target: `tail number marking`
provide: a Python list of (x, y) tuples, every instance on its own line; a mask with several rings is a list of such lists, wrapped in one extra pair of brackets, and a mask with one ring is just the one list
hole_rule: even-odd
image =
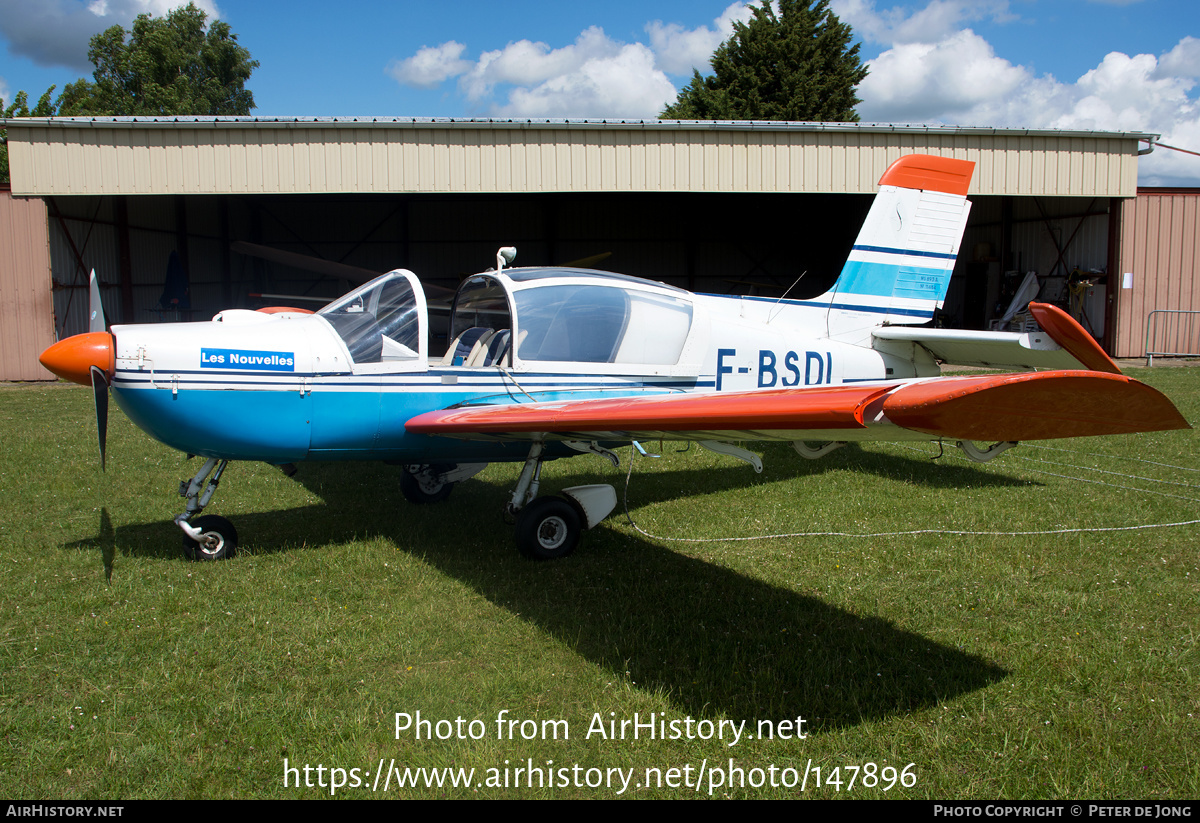
[[(833, 384), (832, 353), (815, 351), (786, 351), (781, 360), (773, 350), (759, 350), (757, 388), (768, 388), (778, 386), (789, 387)], [(717, 354), (716, 389), (722, 391), (724, 375), (749, 373), (750, 368), (726, 365), (726, 360), (736, 357), (736, 349), (719, 349)]]

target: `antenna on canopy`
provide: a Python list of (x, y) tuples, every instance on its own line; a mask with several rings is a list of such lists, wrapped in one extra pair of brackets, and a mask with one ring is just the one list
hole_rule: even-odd
[(507, 263), (511, 265), (517, 254), (517, 249), (511, 246), (499, 248), (496, 255), (496, 271), (501, 271)]

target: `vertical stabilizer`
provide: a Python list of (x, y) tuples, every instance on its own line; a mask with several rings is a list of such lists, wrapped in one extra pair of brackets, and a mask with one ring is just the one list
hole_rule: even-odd
[(870, 345), (870, 330), (884, 324), (921, 324), (929, 321), (945, 299), (970, 207), (966, 195), (973, 172), (974, 162), (926, 155), (908, 155), (891, 164), (880, 180), (880, 189), (834, 288), (813, 302), (828, 302), (828, 336), (856, 345)]

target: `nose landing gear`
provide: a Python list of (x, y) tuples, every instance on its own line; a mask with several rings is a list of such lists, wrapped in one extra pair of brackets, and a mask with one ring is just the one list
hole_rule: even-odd
[(185, 556), (192, 560), (207, 561), (226, 559), (234, 556), (238, 543), (238, 534), (232, 523), (225, 518), (212, 515), (197, 517), (213, 496), (229, 461), (210, 457), (190, 481), (180, 481), (179, 494), (187, 500), (186, 511), (174, 517), (174, 522), (184, 531), (183, 548)]

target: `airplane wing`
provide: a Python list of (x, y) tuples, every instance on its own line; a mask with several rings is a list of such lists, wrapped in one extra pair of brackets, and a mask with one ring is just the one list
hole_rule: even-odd
[(1120, 370), (1090, 335), (1067, 313), (1055, 306), (1035, 302), (1028, 305), (1042, 330), (1038, 332), (1009, 333), (899, 326), (884, 326), (873, 330), (874, 348), (908, 356), (897, 347), (914, 344), (924, 348), (935, 358), (945, 363), (996, 368), (1034, 368), (1068, 370), (1081, 369), (1120, 374)]
[(405, 423), (407, 431), (471, 440), (580, 440), (625, 441), (637, 439), (712, 440), (903, 440), (945, 438), (986, 441), (1031, 440), (1190, 428), (1171, 402), (1157, 390), (1122, 375), (1093, 371), (1051, 371), (1031, 373), (965, 376), (873, 384), (718, 393), (657, 395), (558, 402), (459, 407), (422, 414)]

